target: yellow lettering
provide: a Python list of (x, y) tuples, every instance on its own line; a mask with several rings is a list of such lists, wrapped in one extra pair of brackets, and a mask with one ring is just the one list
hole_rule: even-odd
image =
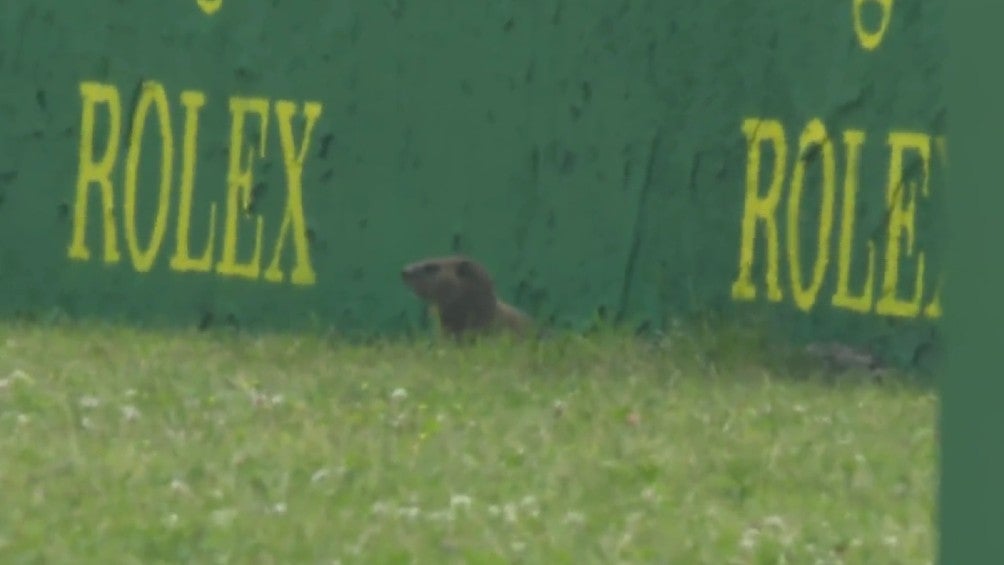
[[(135, 269), (140, 272), (146, 272), (150, 270), (154, 262), (166, 229), (173, 168), (173, 135), (167, 98), (163, 85), (154, 81), (145, 81), (142, 87), (142, 91), (134, 112), (127, 155), (124, 182), (124, 228), (126, 240)], [(141, 249), (136, 231), (136, 202), (137, 180), (143, 132), (147, 114), (151, 105), (155, 105), (160, 128), (162, 152), (161, 179), (157, 210), (150, 242), (146, 250)]]
[(926, 317), (934, 319), (942, 317), (941, 297), (943, 282), (939, 282), (939, 284), (932, 301), (925, 309), (924, 314)]
[[(114, 195), (111, 176), (117, 157), (121, 123), (121, 109), (119, 93), (115, 86), (93, 82), (82, 82), (79, 87), (82, 100), (81, 135), (80, 140), (78, 174), (73, 221), (73, 233), (67, 256), (72, 259), (85, 261), (91, 258), (86, 242), (87, 205), (90, 185), (95, 182), (100, 186), (103, 211), (104, 247), (104, 262), (115, 263), (121, 258), (118, 251), (114, 210)], [(94, 160), (95, 107), (99, 104), (105, 104), (108, 108), (108, 142), (103, 155), (98, 162)]]
[(207, 15), (211, 15), (218, 11), (222, 6), (222, 0), (196, 0), (198, 5)]
[(938, 136), (934, 138), (935, 146), (937, 150), (939, 159), (947, 164), (948, 160), (947, 145), (947, 139), (943, 136)]
[[(893, 4), (893, 0), (853, 0), (852, 10), (853, 14), (853, 25), (860, 44), (866, 50), (874, 50), (881, 42), (888, 28), (891, 18)], [(861, 11), (865, 3), (873, 3), (878, 4), (882, 11), (881, 19), (877, 30), (866, 30), (862, 21)]]
[(283, 219), (271, 264), (264, 273), (264, 278), (271, 282), (281, 282), (285, 276), (279, 266), (280, 257), (287, 231), (291, 228), (293, 232), (293, 240), (296, 257), (296, 265), (291, 274), (291, 283), (299, 285), (309, 285), (314, 283), (316, 279), (310, 260), (302, 200), (302, 173), (312, 130), (322, 111), (321, 104), (314, 102), (305, 103), (303, 112), (305, 117), (303, 137), (298, 152), (293, 135), (291, 121), (296, 109), (295, 103), (287, 101), (278, 101), (275, 106), (279, 124), (280, 137), (287, 179), (287, 200)]
[(267, 99), (256, 98), (231, 97), (229, 105), (232, 119), (228, 173), (228, 184), (222, 258), (215, 268), (219, 274), (256, 279), (260, 273), (261, 241), (264, 220), (255, 213), (256, 235), (252, 257), (247, 263), (237, 263), (237, 247), (238, 205), (242, 207), (245, 214), (249, 214), (252, 193), (253, 167), (255, 152), (254, 147), (248, 147), (247, 164), (243, 165), (245, 117), (248, 113), (258, 114), (260, 121), (258, 156), (264, 157), (266, 148), (269, 103)]
[[(891, 150), (891, 155), (886, 198), (889, 215), (888, 224), (888, 237), (885, 258), (885, 268), (882, 286), (882, 295), (876, 305), (876, 312), (882, 315), (914, 317), (920, 313), (920, 304), (923, 292), (924, 256), (922, 251), (917, 251), (917, 267), (914, 297), (908, 301), (897, 298), (901, 238), (906, 237), (906, 253), (909, 257), (914, 251), (916, 206), (918, 195), (916, 182), (903, 180), (903, 154), (908, 149), (913, 149), (920, 154), (923, 166), (923, 175), (919, 193), (927, 197), (930, 160), (930, 139), (926, 134), (910, 132), (890, 132), (888, 140)], [(912, 198), (906, 204), (904, 193), (910, 191)]]
[[(736, 299), (751, 300), (756, 297), (756, 288), (752, 281), (752, 270), (757, 224), (758, 220), (763, 222), (767, 241), (767, 264), (766, 278), (768, 299), (779, 302), (782, 297), (778, 276), (778, 230), (775, 216), (784, 181), (787, 149), (784, 129), (781, 123), (775, 120), (764, 120), (750, 118), (743, 121), (742, 130), (748, 142), (748, 151), (745, 186), (746, 190), (738, 275), (732, 286), (732, 297)], [(771, 181), (766, 195), (761, 197), (759, 193), (761, 154), (761, 144), (768, 141), (774, 145), (774, 167)]]
[[(799, 153), (792, 176), (788, 205), (788, 219), (787, 242), (789, 269), (794, 300), (797, 307), (805, 311), (810, 310), (822, 284), (829, 256), (833, 217), (833, 205), (835, 189), (836, 165), (833, 145), (821, 120), (813, 119), (806, 126), (799, 140)], [(813, 268), (812, 280), (809, 286), (803, 285), (801, 278), (798, 219), (805, 172), (805, 156), (812, 147), (821, 144), (823, 173), (821, 210), (818, 230), (817, 255)]]
[(854, 225), (856, 213), (856, 195), (858, 187), (860, 153), (865, 139), (865, 132), (858, 130), (848, 130), (844, 132), (843, 138), (847, 153), (844, 187), (841, 229), (838, 253), (838, 277), (836, 291), (832, 299), (833, 306), (843, 308), (860, 313), (867, 313), (872, 308), (875, 264), (875, 243), (869, 239), (866, 243), (868, 252), (867, 267), (864, 288), (859, 296), (852, 296), (850, 289), (850, 278)]
[[(929, 318), (936, 319), (942, 317), (941, 297), (944, 277), (942, 276), (939, 280), (933, 299), (924, 310), (924, 315)], [(933, 139), (937, 153), (939, 159), (947, 165), (948, 160), (947, 145), (947, 139), (943, 136), (937, 136)]]
[(191, 257), (189, 248), (191, 217), (192, 195), (194, 189), (199, 121), (198, 113), (205, 102), (205, 95), (197, 91), (184, 91), (181, 96), (181, 101), (185, 109), (185, 119), (182, 162), (182, 172), (180, 189), (178, 219), (176, 239), (176, 251), (170, 262), (170, 269), (181, 272), (193, 271), (206, 272), (211, 271), (212, 259), (212, 251), (215, 231), (216, 203), (210, 203), (209, 226), (206, 246), (201, 257), (197, 259)]

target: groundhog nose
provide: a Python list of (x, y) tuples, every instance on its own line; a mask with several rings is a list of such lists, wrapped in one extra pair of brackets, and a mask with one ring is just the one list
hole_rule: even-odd
[(413, 274), (413, 270), (411, 267), (407, 266), (401, 269), (401, 278), (407, 280)]

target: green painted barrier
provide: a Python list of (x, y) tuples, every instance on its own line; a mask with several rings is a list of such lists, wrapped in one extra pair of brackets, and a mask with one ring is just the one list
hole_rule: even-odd
[(12, 0), (0, 11), (0, 238), (0, 314), (60, 312), (154, 324), (239, 324), (252, 327), (296, 328), (319, 324), (348, 332), (395, 332), (416, 324), (423, 309), (399, 282), (400, 265), (420, 257), (464, 250), (494, 272), (501, 293), (542, 321), (579, 328), (601, 315), (658, 329), (674, 319), (712, 310), (734, 315), (757, 311), (792, 337), (870, 343), (896, 362), (916, 362), (937, 340), (942, 278), (937, 247), (946, 150), (943, 87), (943, 1), (850, 0), (839, 2), (682, 1), (306, 2), (199, 0), (168, 2), (65, 2)]

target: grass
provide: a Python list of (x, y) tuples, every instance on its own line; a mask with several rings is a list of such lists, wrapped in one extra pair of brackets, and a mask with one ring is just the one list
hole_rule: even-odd
[(29, 325), (0, 323), (0, 560), (4, 563), (743, 563), (933, 563), (933, 510), (936, 475), (935, 394), (898, 381), (877, 384), (859, 379), (825, 381), (773, 365), (760, 346), (724, 335), (689, 337), (682, 333), (645, 341), (613, 332), (588, 337), (560, 336), (539, 344), (483, 343), (463, 348), (428, 341), (351, 344), (321, 337), (132, 330), (98, 325)]

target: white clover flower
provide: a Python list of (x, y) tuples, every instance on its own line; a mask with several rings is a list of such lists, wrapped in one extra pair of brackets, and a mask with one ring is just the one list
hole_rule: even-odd
[(26, 372), (20, 369), (15, 369), (7, 376), (8, 380), (12, 381), (18, 381), (31, 382), (32, 380), (31, 376)]
[(321, 481), (325, 479), (330, 475), (330, 471), (326, 468), (321, 468), (314, 472), (311, 477), (310, 480), (311, 483), (316, 483)]
[(646, 487), (641, 494), (641, 498), (646, 501), (651, 502), (659, 501), (659, 497), (656, 491), (653, 487)]
[(450, 522), (454, 521), (454, 515), (452, 510), (439, 510), (426, 513), (426, 516), (429, 521), (436, 522)]
[(583, 524), (585, 521), (585, 515), (580, 512), (574, 511), (568, 511), (565, 515), (563, 521), (567, 524)]
[(469, 508), (472, 504), (472, 500), (470, 496), (461, 494), (456, 494), (451, 496), (450, 503), (451, 508), (461, 507)]
[(397, 401), (406, 399), (408, 395), (407, 391), (403, 388), (396, 388), (391, 394), (391, 399)]
[(518, 517), (516, 505), (511, 503), (506, 503), (503, 508), (503, 513), (505, 521), (512, 523), (518, 522)]
[(169, 528), (172, 528), (178, 524), (179, 520), (179, 516), (175, 513), (171, 513), (164, 517), (164, 525)]
[(398, 516), (402, 516), (410, 519), (414, 519), (418, 517), (420, 513), (420, 509), (416, 506), (408, 506), (406, 507), (400, 507), (397, 512)]
[(132, 421), (137, 420), (140, 416), (140, 411), (134, 406), (130, 405), (126, 405), (121, 408), (122, 416), (124, 420), (128, 421)]
[(526, 512), (530, 517), (535, 518), (539, 517), (540, 511), (538, 503), (536, 497), (529, 495), (523, 498), (520, 503), (520, 506), (524, 508)]
[(220, 509), (213, 511), (210, 515), (211, 522), (220, 527), (228, 527), (233, 521), (237, 514), (236, 509), (227, 508), (225, 509)]
[(186, 494), (190, 492), (190, 487), (183, 481), (179, 479), (175, 478), (170, 483), (170, 490), (177, 493), (186, 493)]
[(763, 522), (765, 526), (773, 527), (779, 529), (785, 529), (785, 523), (782, 517), (775, 515), (771, 515), (764, 518)]
[(94, 396), (84, 395), (79, 401), (79, 405), (83, 408), (97, 408), (100, 404), (100, 399)]
[(268, 403), (268, 398), (265, 394), (260, 392), (256, 390), (251, 390), (249, 393), (249, 399), (251, 403), (255, 407), (263, 405)]

